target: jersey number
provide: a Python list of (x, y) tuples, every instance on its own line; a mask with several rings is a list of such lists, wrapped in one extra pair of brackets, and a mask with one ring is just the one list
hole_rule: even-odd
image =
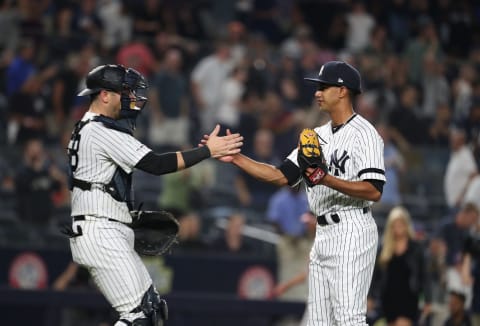
[(79, 133), (73, 133), (68, 146), (67, 151), (68, 154), (70, 167), (73, 173), (76, 169), (78, 165), (78, 151), (79, 147), (80, 135)]

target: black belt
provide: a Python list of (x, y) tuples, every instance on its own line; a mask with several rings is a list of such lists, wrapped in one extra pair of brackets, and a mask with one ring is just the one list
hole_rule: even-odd
[[(319, 215), (321, 216), (317, 216), (317, 223), (321, 226), (325, 226), (330, 224), (327, 220), (326, 215)], [(340, 216), (336, 213), (331, 213), (330, 216), (331, 220), (336, 224), (340, 222)], [(362, 210), (364, 215), (370, 211), (369, 207), (364, 207)]]
[[(86, 219), (85, 215), (78, 215), (76, 216), (72, 216), (72, 218), (74, 222), (79, 221), (85, 221)], [(112, 218), (107, 218), (108, 221), (116, 222), (120, 223), (124, 223), (120, 221)]]

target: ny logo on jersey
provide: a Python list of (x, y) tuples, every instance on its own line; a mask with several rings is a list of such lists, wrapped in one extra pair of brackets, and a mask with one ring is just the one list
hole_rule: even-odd
[(330, 157), (329, 172), (335, 176), (339, 176), (340, 171), (343, 175), (345, 172), (345, 166), (346, 162), (350, 157), (347, 152), (347, 151), (344, 150), (342, 155), (338, 158), (338, 150), (335, 150), (331, 156)]

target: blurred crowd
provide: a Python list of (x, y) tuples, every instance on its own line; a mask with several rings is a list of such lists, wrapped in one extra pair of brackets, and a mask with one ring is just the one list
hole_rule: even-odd
[[(75, 94), (84, 87), (86, 73), (99, 64), (119, 63), (136, 69), (146, 76), (150, 84), (148, 105), (137, 121), (136, 135), (155, 150), (168, 151), (196, 146), (204, 133), (220, 122), (223, 133), (228, 128), (245, 136), (244, 153), (257, 160), (277, 165), (295, 147), (300, 129), (321, 125), (326, 119), (313, 102), (314, 86), (303, 82), (303, 78), (316, 76), (323, 62), (341, 59), (351, 63), (362, 73), (364, 93), (356, 100), (355, 110), (373, 123), (384, 139), (387, 182), (381, 202), (373, 207), (385, 240), (379, 255), (379, 270), (396, 277), (405, 277), (397, 268), (409, 270), (410, 259), (396, 261), (409, 248), (404, 239), (418, 241), (427, 259), (426, 273), (437, 282), (430, 287), (434, 302), (445, 304), (448, 296), (451, 311), (457, 299), (464, 303), (468, 313), (480, 313), (478, 281), (474, 292), (469, 268), (478, 274), (478, 253), (473, 245), (465, 250), (464, 239), (478, 237), (478, 205), (480, 197), (480, 5), (474, 0), (372, 0), (368, 1), (288, 0), (187, 1), (183, 0), (0, 0), (0, 195), (2, 245), (17, 245), (31, 240), (35, 244), (65, 244), (62, 240), (54, 241), (58, 224), (69, 219), (69, 196), (65, 149), (74, 123), (83, 115), (89, 104)], [(281, 271), (282, 281), (304, 271), (300, 252), (306, 256), (311, 238), (304, 214), (308, 209), (301, 190), (278, 189), (258, 181), (228, 165), (209, 160), (191, 169), (153, 179), (140, 172), (134, 174), (136, 200), (150, 209), (166, 208), (172, 210), (182, 223), (180, 247), (186, 250), (202, 248), (250, 253), (255, 243), (242, 242), (245, 226), (257, 225), (261, 231), (278, 235), (275, 249), (281, 262), (294, 258), (299, 261), (299, 271)], [(216, 221), (226, 217), (225, 232), (211, 232), (209, 221)], [(384, 291), (399, 291), (388, 277), (378, 276)], [(385, 292), (372, 291), (372, 315)], [(411, 303), (426, 302), (425, 291), (413, 285), (413, 295), (423, 293)], [(395, 228), (392, 215), (401, 216), (404, 226)], [(461, 276), (455, 289), (447, 287), (456, 277), (452, 270)], [(432, 305), (424, 304), (424, 311), (433, 311)], [(417, 278), (403, 281), (425, 284)], [(424, 271), (414, 270), (405, 275), (413, 275)], [(397, 232), (401, 243), (397, 249)]]

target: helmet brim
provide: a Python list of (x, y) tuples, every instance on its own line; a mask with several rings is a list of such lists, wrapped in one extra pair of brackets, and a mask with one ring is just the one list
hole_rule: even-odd
[(99, 92), (100, 92), (101, 89), (99, 88), (91, 89), (87, 88), (83, 90), (78, 93), (77, 96), (85, 96), (95, 94)]

